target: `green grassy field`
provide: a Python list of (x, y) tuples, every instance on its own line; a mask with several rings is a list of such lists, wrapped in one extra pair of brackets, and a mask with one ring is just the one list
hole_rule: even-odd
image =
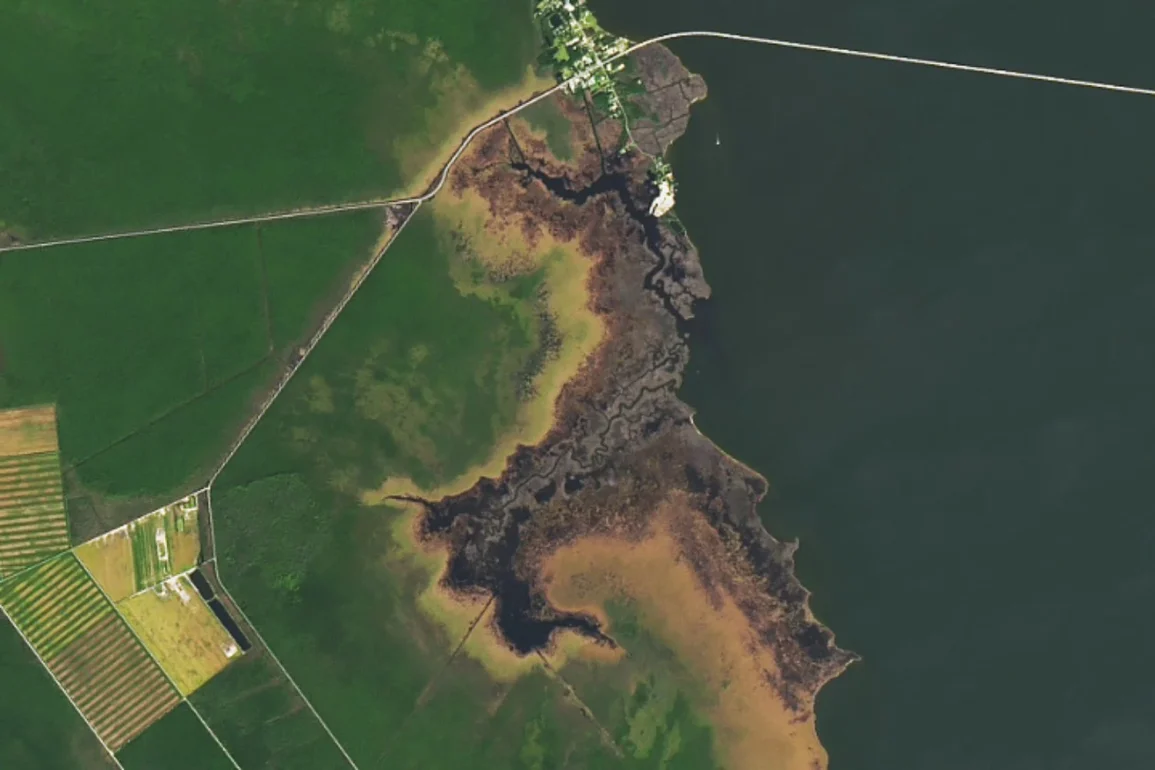
[(0, 187), (0, 226), (31, 237), (111, 229), (378, 195), (402, 185), (458, 130), (460, 119), (495, 92), (519, 81), (537, 52), (529, 1), (412, 0), (323, 0), (304, 4), (287, 0), (216, 2), (176, 5), (150, 0), (132, 0), (101, 8), (77, 0), (47, 0), (37, 3), (5, 3), (0, 9), (0, 89), (11, 103), (0, 118), (0, 164), (6, 183)]
[(573, 158), (573, 148), (572, 127), (568, 119), (560, 110), (553, 98), (542, 101), (519, 113), (533, 128), (545, 133), (546, 139), (550, 152), (560, 160), (567, 161)]
[(533, 320), (533, 279), (520, 280), (488, 292), (461, 292), (454, 280), (458, 255), (438, 233), (432, 217), (422, 212), (410, 225), (241, 450), (214, 489), (213, 501), (221, 576), (356, 760), (372, 767), (392, 745), (391, 725), (401, 725), (454, 646), (444, 629), (419, 612), (414, 600), (427, 574), (407, 563), (398, 552), (390, 527), (396, 515), (387, 508), (362, 506), (359, 495), (390, 478), (408, 477), (425, 486), (443, 483), (485, 459), (504, 431), (514, 423), (521, 402), (518, 393), (538, 350)]
[(188, 705), (182, 703), (118, 752), (117, 757), (126, 770), (232, 770), (233, 766)]
[(0, 379), (0, 407), (52, 401), (59, 405), (61, 451), (66, 469), (76, 469), (75, 480), (84, 490), (98, 496), (169, 497), (203, 473), (224, 448), (260, 390), (276, 379), (276, 369), (340, 293), (356, 266), (366, 260), (380, 231), (380, 212), (364, 212), (315, 220), (81, 245), (42, 252), (5, 254), (0, 262), (0, 345), (5, 353)]
[(636, 612), (629, 605), (618, 603), (609, 607), (614, 639), (628, 651), (626, 659), (612, 665), (581, 663), (568, 664), (563, 673), (577, 694), (611, 735), (624, 754), (624, 766), (660, 770), (713, 770), (722, 767), (715, 754), (714, 730), (696, 706), (709, 698), (700, 693), (693, 677), (670, 650), (653, 637), (638, 621)]
[(0, 698), (0, 768), (35, 768), (39, 770), (114, 770), (115, 766), (96, 738), (7, 619), (0, 618), (0, 676), (5, 696)]
[(615, 749), (602, 739), (598, 726), (581, 713), (579, 706), (566, 698), (563, 684), (544, 673), (535, 673), (511, 683), (494, 682), (478, 663), (460, 655), (423, 690), (421, 699), (392, 735), (381, 765), (404, 770), (452, 770), (463, 767), (509, 770), (550, 770), (556, 768), (625, 768)]
[(348, 770), (348, 765), (331, 739), (266, 654), (254, 648), (193, 694), (190, 700), (235, 759), (246, 770)]

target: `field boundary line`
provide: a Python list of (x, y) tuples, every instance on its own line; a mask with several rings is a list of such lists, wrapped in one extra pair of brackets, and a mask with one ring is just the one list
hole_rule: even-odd
[[(163, 510), (165, 506), (137, 516), (125, 523), (90, 538), (70, 547), (69, 551), (74, 552), (79, 548), (89, 544), (122, 530), (126, 530), (129, 525), (138, 520), (157, 513)], [(177, 498), (175, 500), (183, 500), (189, 497), (197, 496), (208, 491), (208, 486), (202, 486), (191, 492)], [(192, 571), (186, 569), (186, 573)]]
[[(313, 217), (421, 203), (433, 198), (444, 186), (451, 168), (477, 134), (577, 81), (580, 77), (575, 75), (478, 125), (467, 134), (443, 167), (435, 182), (423, 194), (391, 199), (375, 198), (331, 204), (324, 204), (243, 216), (117, 232), (75, 236), (4, 246), (0, 246), (0, 253), (45, 249), (54, 247), (204, 230)], [(1155, 97), (1155, 89), (999, 68), (819, 44), (710, 30), (690, 30), (662, 34), (636, 43), (619, 53), (605, 58), (605, 64), (655, 44), (678, 39), (709, 38), (752, 43), (783, 48), (943, 69), (1009, 78)]]
[(243, 770), (239, 764), (214, 732), (189, 698), (185, 698), (184, 702), (193, 712), (229, 760), (237, 770)]
[[(287, 681), (291, 684), (306, 706), (313, 714), (352, 768), (356, 770), (360, 769), (298, 684), (293, 678), (286, 667), (275, 654), (257, 627), (245, 612), (242, 607), (229, 590), (223, 579), (219, 559), (216, 564), (215, 575), (222, 592), (227, 596), (232, 604), (254, 633), (258, 641), (284, 675)], [(210, 526), (212, 520), (211, 487), (206, 494), (206, 504), (209, 508)]]
[(96, 729), (79, 707), (68, 692), (60, 682), (39, 653), (34, 647), (22, 630), (1, 604), (0, 611), (20, 636), (28, 648), (33, 652), (40, 664), (80, 716), (119, 770), (126, 770), (115, 754), (99, 734)]
[[(150, 659), (157, 667), (178, 697), (181, 702), (187, 699), (169, 674), (118, 607), (113, 601), (82, 560), (76, 557), (76, 560), (101, 593), (106, 602), (111, 606), (114, 612), (128, 630), (133, 638), (144, 650)], [(148, 726), (141, 733), (148, 729)]]
[[(367, 264), (357, 273), (346, 292), (326, 315), (318, 329), (303, 348), (301, 353), (282, 376), (274, 389), (265, 399), (256, 413), (242, 429), (241, 433), (234, 441), (226, 455), (209, 478), (205, 486), (209, 490), (245, 441), (329, 330), (360, 288), (374, 271), (386, 253), (398, 239), (405, 228), (418, 212), (421, 204), (418, 202), (384, 244), (372, 256)], [(215, 551), (216, 545), (216, 536), (210, 508), (210, 528)]]

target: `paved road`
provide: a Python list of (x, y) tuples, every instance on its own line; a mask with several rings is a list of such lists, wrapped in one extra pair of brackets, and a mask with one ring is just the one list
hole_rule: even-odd
[[(0, 252), (24, 251), (70, 245), (235, 226), (247, 224), (320, 216), (406, 204), (418, 204), (434, 197), (444, 186), (451, 168), (479, 133), (562, 89), (567, 83), (562, 83), (542, 92), (477, 126), (467, 134), (443, 167), (434, 184), (424, 193), (418, 196), (392, 199), (374, 199), (344, 203), (323, 205), (240, 217), (168, 226), (40, 241), (0, 247)], [(994, 76), (1027, 80), (1146, 96), (1155, 96), (1155, 89), (1052, 76), (1047, 75), (829, 46), (707, 30), (693, 30), (664, 34), (635, 44), (623, 52), (606, 60), (610, 62), (651, 45), (671, 40), (690, 38), (713, 38), (785, 48)]]

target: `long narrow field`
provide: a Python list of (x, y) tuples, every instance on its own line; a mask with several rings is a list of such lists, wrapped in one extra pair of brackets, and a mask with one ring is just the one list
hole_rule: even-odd
[(57, 438), (55, 407), (43, 406), (0, 411), (0, 578), (18, 571), (69, 547), (69, 527), (64, 502)]
[(115, 751), (180, 702), (178, 694), (74, 556), (67, 553), (0, 584), (0, 603), (105, 743)]

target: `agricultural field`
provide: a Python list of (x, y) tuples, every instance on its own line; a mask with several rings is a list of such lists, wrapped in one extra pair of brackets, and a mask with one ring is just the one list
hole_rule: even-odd
[(61, 451), (75, 541), (87, 540), (184, 493), (203, 481), (244, 421), (260, 393), (274, 382), (297, 344), (308, 338), (359, 266), (370, 257), (382, 230), (382, 213), (370, 211), (318, 219), (68, 246), (46, 251), (6, 253), (0, 267), (0, 338), (3, 344), (3, 365), (0, 369), (0, 408), (36, 403), (57, 403)]
[(197, 565), (200, 555), (197, 500), (195, 496), (189, 496), (91, 540), (76, 548), (75, 553), (112, 601), (118, 602), (136, 593), (157, 585), (168, 578), (191, 570)]
[(117, 758), (125, 770), (235, 770), (233, 765), (198, 719), (187, 703), (182, 703), (117, 753)]
[(0, 578), (14, 573), (60, 551), (67, 550), (70, 544), (68, 519), (65, 507), (56, 430), (55, 407), (43, 406), (0, 411)]
[(4, 618), (0, 616), (0, 675), (4, 696), (0, 698), (0, 768), (34, 768), (38, 770), (115, 770), (115, 765), (95, 736), (52, 679), (48, 672), (21, 638), (15, 627)]
[(228, 665), (241, 652), (230, 635), (220, 623), (186, 576), (176, 576), (151, 589), (143, 591), (119, 603), (117, 609), (174, 683), (181, 695), (188, 696)]
[(190, 700), (229, 752), (245, 770), (348, 770), (348, 764), (337, 747), (266, 652), (255, 650), (235, 662), (197, 691)]
[(0, 584), (0, 604), (102, 739), (115, 752), (179, 702), (178, 694), (73, 554), (65, 554)]
[(527, 72), (536, 55), (536, 38), (527, 0), (486, 2), (383, 0), (353, 3), (347, 0), (199, 3), (189, 6), (134, 0), (103, 9), (73, 0), (46, 0), (37, 4), (7, 3), (0, 6), (0, 91), (19, 99), (20, 107), (0, 123), (0, 168), (5, 168), (5, 183), (0, 191), (0, 229), (24, 238), (120, 229), (382, 195), (400, 188), (419, 186), (468, 127), (508, 106), (535, 84)]

